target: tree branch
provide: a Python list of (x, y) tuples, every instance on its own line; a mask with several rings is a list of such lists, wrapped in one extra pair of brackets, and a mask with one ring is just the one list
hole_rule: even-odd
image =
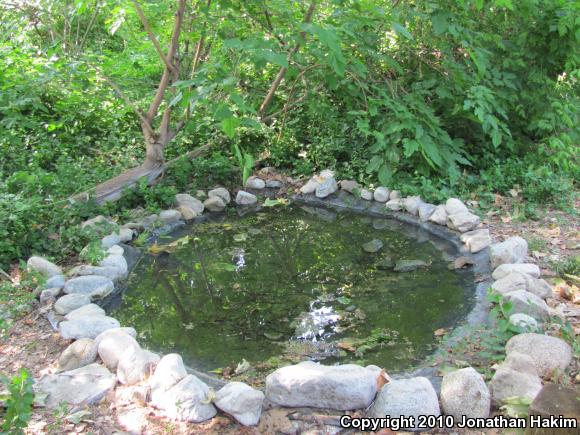
[(154, 34), (148, 21), (140, 5), (136, 0), (132, 0), (136, 11), (139, 18), (144, 27), (149, 38), (153, 44), (158, 54), (161, 58), (168, 69), (172, 71), (176, 69), (172, 62), (172, 58), (167, 58), (164, 53), (157, 39)]
[[(287, 71), (288, 67), (281, 67), (276, 77), (272, 83), (269, 90), (260, 107), (258, 111), (258, 115), (260, 119), (271, 102), (274, 96), (276, 91), (283, 79)], [(311, 22), (312, 18), (316, 5), (316, 0), (313, 0), (311, 3), (305, 16), (304, 23), (306, 24)], [(293, 55), (299, 50), (301, 45), (300, 42), (297, 42), (293, 49), (288, 53), (287, 60), (289, 64)], [(301, 32), (302, 39), (305, 37), (305, 32)]]

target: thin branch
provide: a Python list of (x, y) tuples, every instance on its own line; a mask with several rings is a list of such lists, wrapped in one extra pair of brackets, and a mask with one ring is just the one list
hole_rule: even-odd
[(85, 31), (81, 41), (77, 48), (77, 54), (80, 54), (83, 48), (86, 41), (87, 37), (95, 22), (98, 15), (99, 9), (100, 3), (99, 5), (99, 0), (95, 0), (95, 9), (93, 14)]
[(139, 18), (144, 27), (149, 38), (153, 44), (158, 54), (165, 64), (168, 69), (172, 71), (176, 69), (171, 60), (173, 57), (166, 57), (157, 39), (153, 33), (152, 29), (140, 5), (136, 0), (132, 0), (136, 11)]
[[(281, 67), (259, 109), (258, 114), (261, 118), (274, 96), (276, 91), (283, 79), (287, 71), (288, 67)], [(312, 18), (316, 5), (316, 0), (313, 0), (310, 5), (308, 10), (305, 16), (304, 23), (306, 24), (311, 22)], [(293, 49), (288, 53), (287, 59), (288, 63), (290, 62), (292, 57), (300, 48), (300, 42), (297, 42)], [(301, 32), (302, 39), (305, 37), (305, 32)]]

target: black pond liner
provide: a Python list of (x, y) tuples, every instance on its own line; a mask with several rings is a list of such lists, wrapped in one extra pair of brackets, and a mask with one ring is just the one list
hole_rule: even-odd
[[(402, 212), (390, 211), (381, 203), (359, 199), (343, 191), (322, 200), (312, 195), (295, 195), (291, 200), (297, 205), (315, 207), (322, 213), (347, 211), (375, 218), (393, 219), (404, 224), (398, 229), (403, 233), (416, 239), (429, 238), (441, 239), (443, 243), (437, 248), (454, 258), (465, 256), (473, 261), (471, 269), (478, 281), (474, 286), (474, 305), (462, 324), (458, 326), (447, 336), (446, 347), (451, 346), (471, 331), (470, 326), (485, 324), (489, 323), (489, 315), (490, 304), (487, 300), (487, 291), (492, 283), (489, 250), (485, 249), (472, 255), (459, 238), (459, 233), (450, 230), (446, 227), (428, 222), (421, 222), (418, 217)], [(423, 376), (429, 379), (437, 391), (440, 391), (441, 377), (437, 376), (437, 367), (425, 366), (389, 375), (396, 379)], [(123, 294), (127, 287), (127, 280), (118, 284), (115, 292), (99, 303), (108, 313), (120, 307)], [(130, 274), (142, 257), (144, 251), (131, 245), (122, 245), (125, 250), (124, 254), (127, 260)], [(219, 388), (228, 382), (209, 374), (187, 366), (188, 371), (197, 376), (212, 387)], [(159, 228), (152, 233), (146, 243), (151, 244), (163, 236), (186, 224), (179, 222)], [(227, 220), (228, 216), (226, 212), (203, 215), (193, 220), (192, 225), (208, 221), (221, 222)], [(236, 212), (241, 216), (259, 211), (262, 207), (258, 204), (252, 206), (237, 207)], [(275, 190), (265, 189), (266, 196), (273, 196)], [(440, 347), (433, 354), (443, 351)]]

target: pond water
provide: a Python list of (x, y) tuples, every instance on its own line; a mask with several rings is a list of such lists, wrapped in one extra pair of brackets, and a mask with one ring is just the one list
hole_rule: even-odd
[[(134, 325), (146, 347), (159, 352), (179, 352), (189, 366), (207, 371), (237, 364), (245, 359), (253, 366), (264, 367), (307, 359), (322, 361), (326, 364), (350, 362), (378, 365), (391, 372), (408, 369), (423, 361), (436, 345), (435, 329), (455, 327), (465, 317), (473, 305), (474, 282), (472, 273), (467, 270), (449, 271), (448, 266), (453, 251), (447, 241), (431, 238), (419, 229), (389, 219), (375, 219), (351, 213), (337, 213), (323, 209), (291, 206), (271, 208), (243, 216), (229, 216), (221, 222), (213, 221), (180, 228), (168, 238), (159, 240), (152, 253), (146, 254), (133, 271), (121, 304), (113, 315), (124, 324)], [(422, 260), (425, 265), (409, 272), (396, 272), (392, 266), (401, 260)], [(361, 246), (373, 239), (381, 240), (383, 248), (375, 253), (366, 253)]]

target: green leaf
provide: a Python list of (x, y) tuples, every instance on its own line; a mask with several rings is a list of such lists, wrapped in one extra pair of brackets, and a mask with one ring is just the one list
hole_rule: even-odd
[(221, 123), (221, 127), (223, 132), (231, 139), (235, 136), (235, 134), (236, 130), (240, 123), (240, 119), (233, 117), (232, 117), (224, 119)]
[(392, 178), (393, 172), (391, 167), (387, 165), (383, 164), (380, 169), (378, 174), (378, 178), (380, 183), (385, 186), (390, 184), (392, 180)]
[(414, 39), (413, 38), (412, 34), (410, 33), (406, 27), (401, 24), (397, 22), (393, 22), (392, 24), (393, 28), (398, 35), (401, 35), (410, 40)]

